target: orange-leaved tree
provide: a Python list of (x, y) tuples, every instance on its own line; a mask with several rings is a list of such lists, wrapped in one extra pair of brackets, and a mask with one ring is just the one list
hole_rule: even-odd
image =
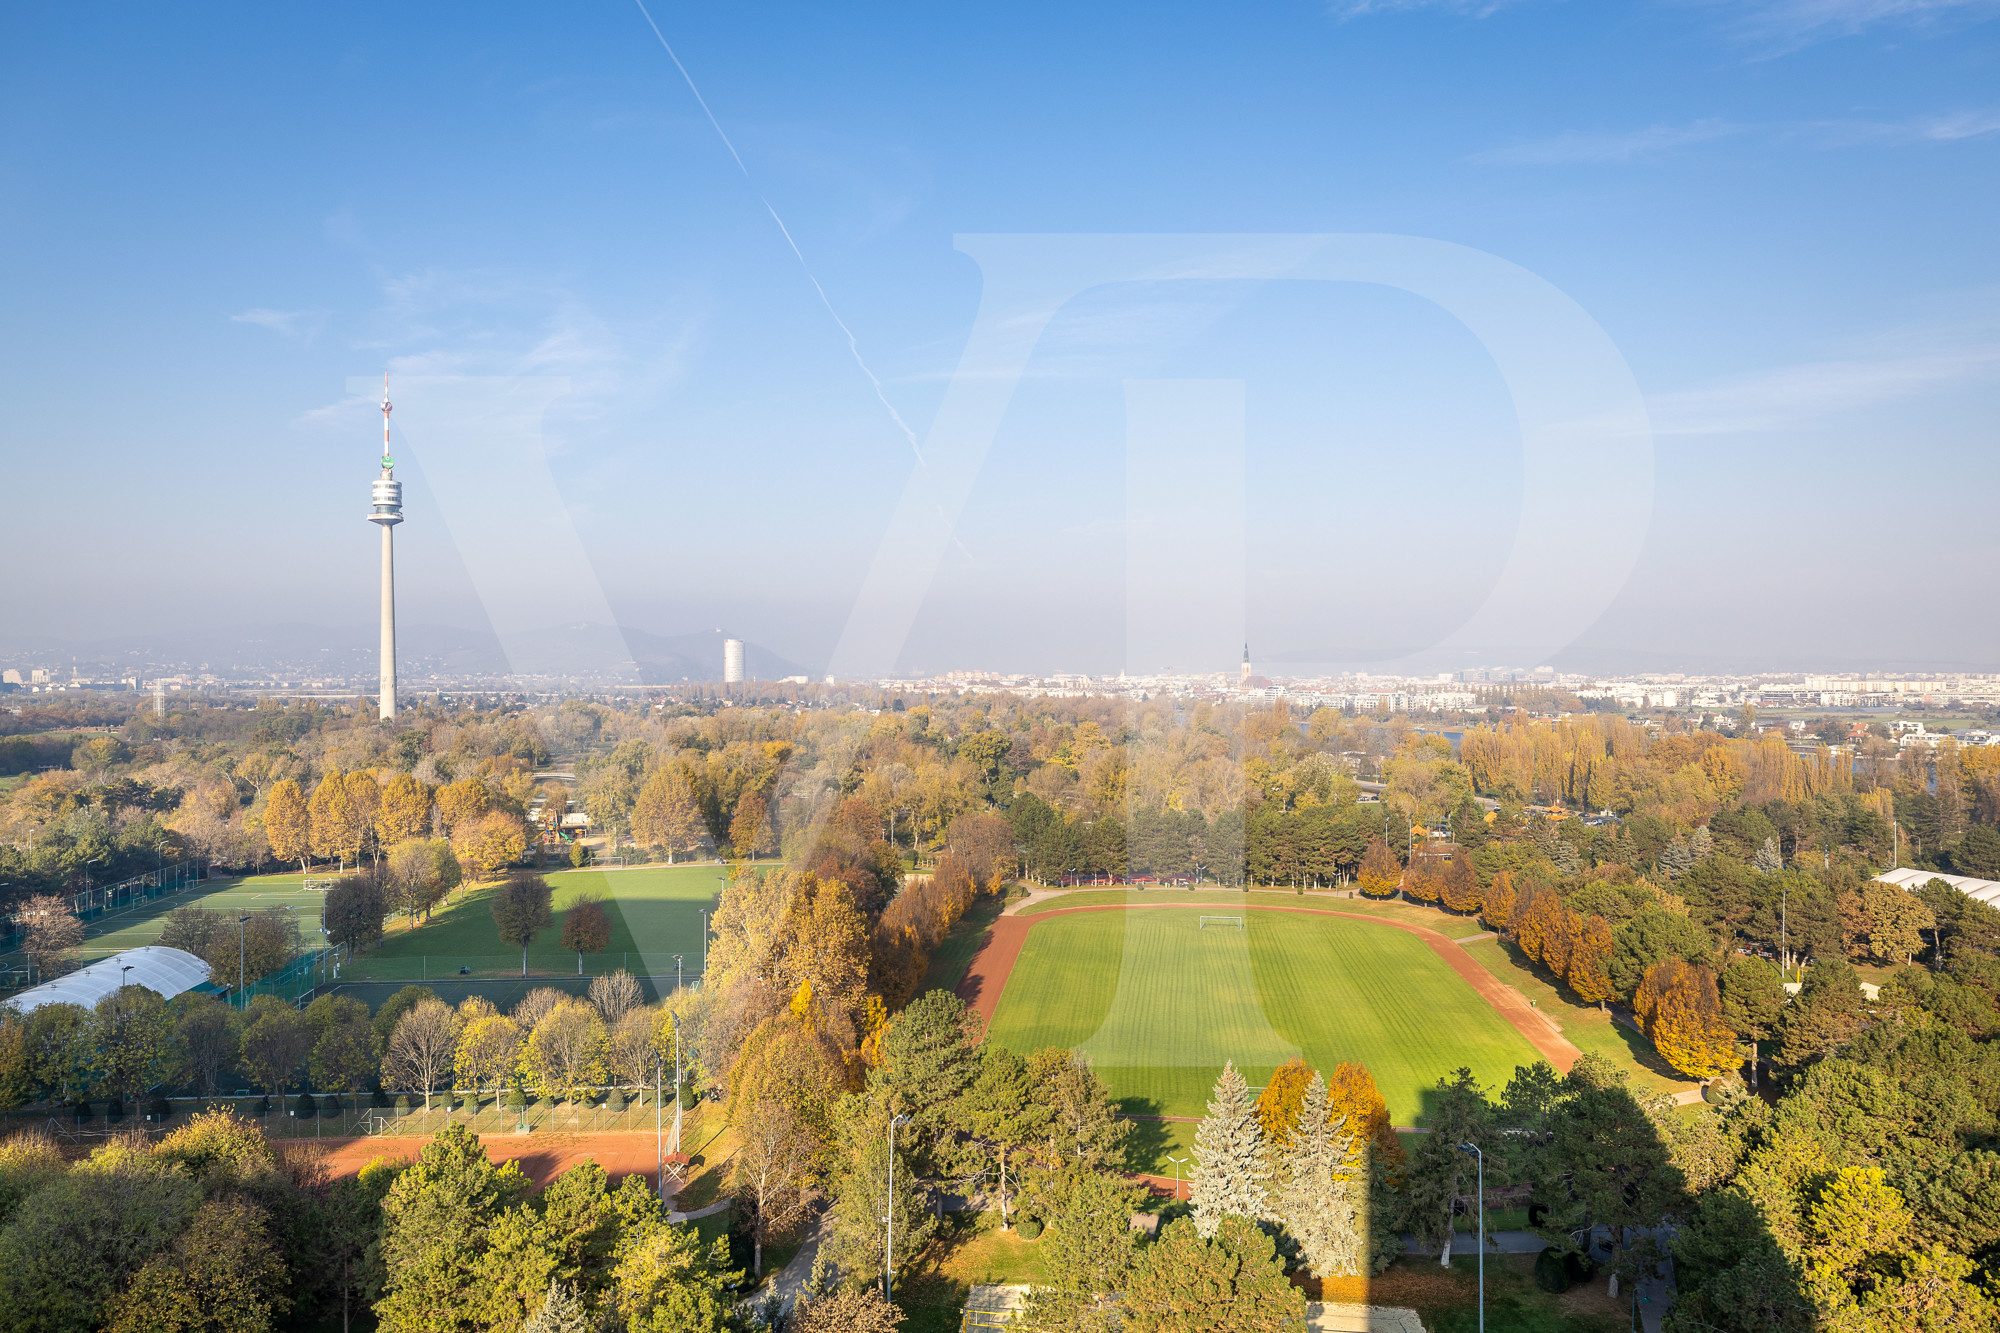
[(1277, 1149), (1290, 1137), (1298, 1119), (1306, 1090), (1312, 1081), (1313, 1071), (1302, 1058), (1295, 1056), (1276, 1068), (1256, 1103), (1256, 1113), (1262, 1132), (1263, 1141), (1268, 1148)]
[(1372, 897), (1390, 897), (1396, 892), (1401, 878), (1401, 867), (1394, 854), (1380, 837), (1370, 838), (1358, 871), (1358, 884), (1363, 893)]
[(1614, 938), (1609, 924), (1603, 916), (1592, 914), (1587, 920), (1571, 952), (1565, 978), (1572, 992), (1582, 1001), (1599, 1003), (1601, 1009), (1616, 992), (1608, 975), (1607, 964), (1614, 951)]
[(1347, 1119), (1347, 1132), (1362, 1136), (1369, 1144), (1376, 1160), (1391, 1183), (1400, 1183), (1405, 1161), (1404, 1147), (1390, 1119), (1385, 1100), (1367, 1067), (1360, 1063), (1340, 1062), (1328, 1081), (1330, 1117), (1336, 1121), (1344, 1115)]
[(1461, 847), (1455, 852), (1442, 877), (1441, 892), (1443, 905), (1451, 911), (1461, 913), (1475, 913), (1482, 906), (1482, 896), (1477, 874), (1468, 853)]
[(1516, 902), (1516, 896), (1511, 872), (1502, 870), (1495, 875), (1492, 883), (1484, 891), (1480, 917), (1488, 927), (1502, 931), (1511, 924)]
[(1635, 1006), (1646, 1032), (1663, 1060), (1691, 1078), (1711, 1078), (1736, 1068), (1742, 1058), (1733, 1033), (1724, 1020), (1713, 972), (1706, 967), (1671, 957), (1649, 967), (1635, 996)]

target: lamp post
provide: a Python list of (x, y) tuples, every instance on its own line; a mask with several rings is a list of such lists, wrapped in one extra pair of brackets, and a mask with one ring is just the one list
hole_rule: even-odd
[(702, 974), (705, 981), (706, 963), (708, 948), (708, 926), (707, 922), (708, 912), (704, 908), (701, 912), (702, 930)]
[(677, 995), (682, 986), (682, 963), (683, 955), (677, 954), (673, 956), (676, 963), (676, 985), (675, 992)]
[(1180, 1194), (1179, 1173), (1180, 1167), (1189, 1160), (1184, 1157), (1178, 1157), (1169, 1155), (1168, 1159), (1174, 1166), (1174, 1199), (1177, 1203), (1181, 1198)]
[(904, 1114), (892, 1117), (888, 1127), (888, 1206), (885, 1221), (885, 1252), (884, 1295), (886, 1301), (892, 1298), (893, 1273), (893, 1252), (894, 1176), (895, 1167), (894, 1148), (894, 1134), (897, 1126), (908, 1123), (911, 1116)]
[(1484, 1201), (1483, 1178), (1483, 1153), (1477, 1145), (1468, 1142), (1459, 1145), (1459, 1151), (1473, 1153), (1477, 1160), (1479, 1261), (1478, 1280), (1479, 1305), (1478, 1324), (1479, 1333), (1484, 1333)]
[(656, 1196), (664, 1201), (664, 1139), (662, 1098), (663, 1094), (663, 1061), (656, 1049), (655, 1054), (656, 1076)]

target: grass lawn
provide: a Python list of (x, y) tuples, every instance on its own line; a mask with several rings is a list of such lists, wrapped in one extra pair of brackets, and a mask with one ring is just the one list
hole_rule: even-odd
[[(1048, 919), (1031, 930), (990, 1026), (991, 1037), (1023, 1052), (1048, 1044), (1076, 1048), (1091, 1056), (1101, 1077), (1128, 1113), (1199, 1116), (1225, 1059), (1233, 1059), (1253, 1085), (1265, 1082), (1274, 1066), (1297, 1054), (1319, 1069), (1357, 1060), (1373, 1072), (1396, 1124), (1420, 1123), (1425, 1097), (1438, 1079), (1464, 1064), (1492, 1088), (1537, 1058), (1531, 1046), (1416, 937), (1361, 921), (1247, 912), (1244, 928), (1197, 928), (1200, 909), (1078, 915)], [(1178, 1141), (1177, 1126), (1141, 1121), (1134, 1134)]]
[(1063, 908), (1127, 904), (1150, 905), (1216, 904), (1233, 905), (1288, 906), (1371, 915), (1425, 927), (1457, 940), (1486, 932), (1486, 928), (1474, 918), (1457, 916), (1440, 910), (1398, 901), (1384, 901), (1338, 896), (1323, 892), (1258, 889), (1247, 892), (1237, 890), (1156, 888), (1152, 889), (1077, 890), (1027, 906), (1019, 915), (1030, 916)]
[[(1607, 1279), (1597, 1278), (1556, 1296), (1539, 1290), (1532, 1277), (1533, 1255), (1487, 1255), (1485, 1267), (1487, 1300), (1484, 1326), (1488, 1333), (1613, 1333), (1634, 1327), (1629, 1306), (1606, 1297)], [(1337, 1279), (1324, 1283), (1325, 1300), (1414, 1308), (1432, 1333), (1472, 1333), (1480, 1327), (1477, 1295), (1478, 1265), (1476, 1254), (1459, 1251), (1450, 1270), (1440, 1267), (1433, 1256), (1407, 1256), (1397, 1259), (1384, 1273), (1370, 1278)]]
[(1005, 908), (1005, 900), (998, 896), (981, 896), (940, 943), (931, 956), (928, 969), (920, 989), (955, 989), (963, 978), (972, 960), (986, 941), (989, 928)]
[(1040, 1241), (1024, 1241), (1011, 1231), (1001, 1231), (997, 1212), (946, 1214), (938, 1236), (926, 1250), (916, 1270), (897, 1282), (895, 1302), (903, 1310), (902, 1333), (958, 1333), (965, 1302), (973, 1285), (1032, 1283), (1041, 1280)]
[[(1504, 984), (1510, 986), (1556, 1020), (1565, 1038), (1582, 1051), (1599, 1054), (1630, 1073), (1633, 1089), (1645, 1092), (1678, 1092), (1700, 1086), (1685, 1078), (1665, 1063), (1641, 1033), (1616, 1022), (1595, 1006), (1576, 1003), (1529, 963), (1511, 943), (1496, 939), (1465, 945), (1465, 951)], [(1499, 1090), (1488, 1084), (1489, 1093)]]
[[(677, 954), (682, 956), (682, 973), (690, 982), (702, 973), (702, 912), (711, 912), (726, 882), (727, 867), (708, 865), (558, 872), (546, 875), (553, 890), (553, 920), (529, 949), (529, 972), (576, 975), (577, 955), (561, 951), (560, 938), (567, 910), (587, 894), (606, 899), (612, 930), (606, 950), (583, 959), (586, 972), (610, 972), (623, 966), (635, 974), (672, 978)], [(520, 973), (521, 953), (500, 941), (490, 911), (490, 898), (499, 886), (490, 884), (461, 891), (428, 922), (411, 929), (400, 919), (393, 921), (381, 947), (350, 962), (342, 971), (342, 980), (413, 980), (454, 976), (463, 965), (477, 974)]]

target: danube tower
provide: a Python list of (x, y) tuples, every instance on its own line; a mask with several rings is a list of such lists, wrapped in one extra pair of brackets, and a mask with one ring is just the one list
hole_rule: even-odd
[(381, 473), (372, 485), (372, 510), (368, 520), (381, 526), (382, 535), (379, 717), (384, 720), (393, 719), (396, 711), (396, 658), (393, 547), (393, 527), (402, 521), (401, 486), (393, 477), (394, 460), (389, 453), (389, 414), (393, 410), (388, 395), (388, 378), (385, 372), (382, 405), (384, 435)]

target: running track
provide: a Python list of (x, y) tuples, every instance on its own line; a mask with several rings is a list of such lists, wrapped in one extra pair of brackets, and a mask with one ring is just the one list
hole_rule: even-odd
[[(1313, 908), (1245, 903), (1244, 910), (1287, 912), (1348, 918), (1414, 934), (1463, 979), (1560, 1072), (1567, 1072), (1582, 1053), (1562, 1036), (1552, 1023), (1512, 988), (1504, 985), (1452, 940), (1437, 931), (1368, 914)], [(1030, 930), (1039, 921), (1065, 914), (1098, 911), (1156, 910), (1190, 910), (1187, 906), (1172, 904), (1108, 904), (1048, 909), (1027, 916), (1004, 915), (996, 919), (956, 993), (989, 1022)]]

